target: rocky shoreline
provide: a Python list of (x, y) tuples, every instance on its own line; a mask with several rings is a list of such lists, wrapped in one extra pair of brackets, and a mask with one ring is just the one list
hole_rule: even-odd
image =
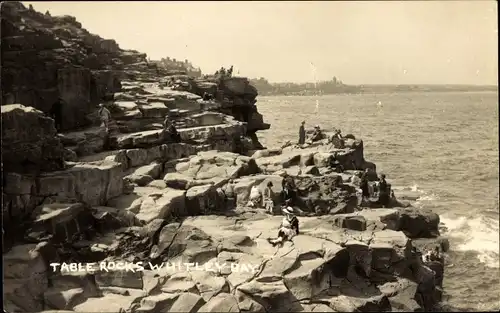
[[(303, 147), (295, 146), (265, 150), (257, 140), (255, 132), (269, 128), (255, 107), (257, 92), (245, 78), (227, 78), (215, 81), (179, 77), (191, 92), (174, 90), (166, 84), (173, 76), (159, 69), (151, 69), (138, 62), (117, 70), (115, 57), (111, 72), (114, 100), (109, 108), (119, 129), (110, 139), (95, 119), (95, 106), (74, 101), (67, 110), (74, 119), (62, 133), (57, 133), (52, 119), (46, 116), (45, 102), (34, 101), (23, 93), (25, 86), (14, 80), (8, 90), (16, 90), (18, 104), (2, 105), (2, 129), (4, 309), (8, 312), (233, 312), (303, 311), (308, 312), (425, 311), (434, 309), (441, 299), (444, 264), (440, 262), (424, 262), (420, 252), (438, 246), (445, 252), (448, 248), (447, 240), (439, 236), (439, 216), (431, 211), (420, 210), (393, 199), (390, 208), (379, 208), (376, 201), (359, 204), (351, 176), (367, 167), (373, 170), (370, 185), (376, 182), (376, 166), (364, 159), (362, 139), (348, 139), (344, 149), (334, 148), (324, 140)], [(276, 236), (282, 216), (246, 206), (252, 187), (262, 189), (272, 181), (276, 207), (281, 205), (282, 178), (286, 174), (294, 178), (298, 192), (296, 208), (300, 222), (301, 233), (282, 247), (274, 247), (265, 239)], [(210, 271), (182, 267), (154, 269), (147, 265), (143, 270), (54, 271), (50, 263), (77, 262), (83, 264), (106, 262), (141, 262), (154, 265), (195, 263)], [(21, 33), (27, 30), (17, 17), (42, 19), (39, 14), (12, 2), (9, 8), (9, 26)], [(64, 83), (51, 92), (71, 99), (93, 97), (103, 88), (96, 85), (73, 92)], [(161, 121), (167, 114), (173, 119), (183, 142), (174, 143), (164, 136)], [(229, 183), (234, 185), (236, 207), (229, 207), (221, 191)], [(328, 166), (333, 154), (345, 170), (338, 174)], [(89, 43), (109, 48), (102, 38)], [(215, 96), (215, 100), (204, 100), (201, 96), (207, 92)], [(55, 24), (45, 15), (43, 25)], [(123, 57), (128, 54), (111, 45)], [(85, 112), (83, 120), (74, 112)], [(242, 270), (243, 265), (249, 265), (253, 270)]]

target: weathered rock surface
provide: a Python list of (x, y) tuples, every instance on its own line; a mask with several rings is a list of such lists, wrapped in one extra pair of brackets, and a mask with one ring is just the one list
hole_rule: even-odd
[[(53, 284), (44, 283), (34, 292), (51, 299), (45, 308), (39, 303), (22, 301), (7, 292), (7, 298), (20, 308), (54, 309), (95, 312), (100, 305), (100, 310), (124, 309), (173, 311), (178, 308), (191, 312), (209, 312), (218, 311), (241, 312), (287, 311), (323, 309), (343, 312), (360, 311), (414, 310), (429, 309), (440, 293), (440, 287), (434, 284), (434, 275), (442, 275), (442, 272), (433, 272), (413, 250), (411, 242), (403, 232), (382, 228), (369, 231), (356, 231), (332, 226), (331, 218), (301, 217), (301, 234), (280, 248), (273, 248), (265, 239), (274, 236), (281, 217), (247, 212), (238, 216), (228, 217), (212, 215), (186, 218), (182, 222), (152, 227), (151, 223), (143, 227), (132, 226), (119, 237), (107, 244), (101, 241), (100, 248), (105, 254), (117, 257), (116, 252), (130, 249), (130, 240), (138, 241), (151, 240), (152, 246), (143, 246), (143, 251), (136, 251), (136, 255), (150, 255), (151, 260), (169, 262), (180, 265), (133, 273), (101, 272), (72, 277), (73, 285), (67, 285), (63, 295)], [(33, 245), (22, 245), (14, 248), (4, 256), (7, 269), (24, 266), (31, 271), (36, 269), (29, 265), (37, 248)], [(62, 281), (67, 273), (46, 274), (47, 268), (41, 267), (41, 274), (45, 281)], [(188, 268), (177, 262), (197, 262), (197, 267)], [(45, 264), (49, 255), (40, 254), (40, 264)], [(9, 275), (20, 275), (11, 270)]]
[(48, 171), (60, 169), (64, 168), (64, 151), (63, 146), (60, 141), (56, 136), (56, 131), (53, 120), (45, 116), (42, 112), (30, 107), (19, 104), (1, 105), (2, 135), (2, 162), (5, 169), (27, 172), (37, 170), (44, 171)]
[[(26, 8), (18, 2), (2, 3), (2, 96), (8, 93), (21, 103), (32, 106), (3, 105), (2, 110), (4, 267), (4, 309), (9, 312), (245, 312), (296, 311), (327, 312), (431, 310), (440, 299), (444, 271), (443, 262), (423, 262), (420, 251), (437, 246), (447, 251), (449, 243), (439, 236), (439, 215), (408, 206), (402, 209), (395, 199), (389, 208), (380, 208), (378, 201), (358, 201), (357, 188), (351, 178), (360, 171), (371, 168), (370, 185), (377, 181), (375, 165), (364, 160), (362, 139), (349, 139), (341, 150), (323, 140), (301, 147), (293, 146), (255, 151), (262, 148), (255, 135), (256, 131), (269, 128), (255, 107), (257, 92), (244, 77), (213, 77), (193, 79), (181, 72), (169, 73), (147, 63), (145, 54), (120, 49), (117, 43), (88, 33), (73, 17), (50, 17)], [(292, 177), (297, 188), (294, 206), (300, 221), (300, 234), (279, 248), (271, 246), (266, 239), (276, 236), (281, 219), (282, 183), (285, 174)], [(53, 262), (79, 262), (84, 265), (112, 262), (143, 262), (144, 270), (54, 270), (48, 265)], [(114, 102), (108, 105), (118, 132), (106, 135), (95, 113), (95, 105), (104, 93), (114, 93)], [(255, 185), (262, 192), (271, 181), (275, 210), (266, 214), (262, 208), (247, 208), (250, 191)], [(59, 95), (65, 100), (63, 130), (73, 130), (57, 135), (53, 122), (34, 107), (46, 112)], [(165, 114), (175, 124), (183, 143), (176, 143), (162, 130)], [(344, 168), (342, 173), (331, 168), (333, 158)], [(200, 99), (207, 92), (216, 99)], [(93, 128), (73, 129), (94, 123)], [(30, 164), (34, 170), (24, 171)]]

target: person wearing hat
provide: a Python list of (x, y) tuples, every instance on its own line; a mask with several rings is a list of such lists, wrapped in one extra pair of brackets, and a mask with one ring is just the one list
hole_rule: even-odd
[(317, 125), (314, 127), (314, 131), (311, 137), (311, 141), (313, 142), (318, 141), (322, 139), (322, 133), (319, 125)]
[(291, 240), (295, 236), (299, 234), (299, 223), (298, 219), (295, 215), (292, 207), (288, 206), (283, 208), (283, 214), (285, 215), (281, 224), (280, 228), (278, 232), (278, 238), (274, 239), (268, 239), (268, 242), (274, 246), (279, 244), (281, 245), (287, 240)]
[(301, 145), (305, 144), (306, 137), (305, 126), (305, 121), (303, 121), (302, 120), (301, 125), (299, 128), (299, 137), (298, 144)]

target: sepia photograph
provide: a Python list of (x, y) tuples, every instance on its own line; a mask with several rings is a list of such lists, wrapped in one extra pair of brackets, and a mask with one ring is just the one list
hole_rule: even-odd
[(498, 26), (497, 0), (437, 1), (2, 1), (0, 5), (0, 40), (3, 296), (3, 313), (106, 312), (110, 313), (207, 312), (500, 312)]

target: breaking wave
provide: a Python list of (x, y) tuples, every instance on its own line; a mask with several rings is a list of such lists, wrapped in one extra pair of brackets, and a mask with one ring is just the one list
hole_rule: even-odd
[[(491, 268), (500, 268), (499, 251), (499, 236), (498, 204), (492, 209), (484, 210), (484, 214), (474, 217), (462, 216), (458, 217), (447, 214), (440, 214), (440, 218), (444, 232), (453, 242), (450, 250), (464, 252), (476, 252), (478, 261)], [(414, 184), (413, 186), (396, 186), (393, 188), (396, 192), (400, 192), (404, 195), (405, 191), (414, 194), (414, 205), (417, 207), (422, 207), (427, 205), (429, 201), (439, 200), (439, 195), (432, 193), (428, 193), (420, 189), (418, 185)]]
[(480, 262), (491, 268), (499, 268), (500, 263), (499, 258), (499, 221), (489, 217), (483, 216), (473, 218), (462, 216), (464, 217), (454, 218), (450, 217), (445, 214), (441, 216), (441, 221), (446, 227), (448, 236), (456, 240), (458, 245), (452, 245), (452, 250), (461, 251), (472, 251), (477, 253), (477, 257)]

